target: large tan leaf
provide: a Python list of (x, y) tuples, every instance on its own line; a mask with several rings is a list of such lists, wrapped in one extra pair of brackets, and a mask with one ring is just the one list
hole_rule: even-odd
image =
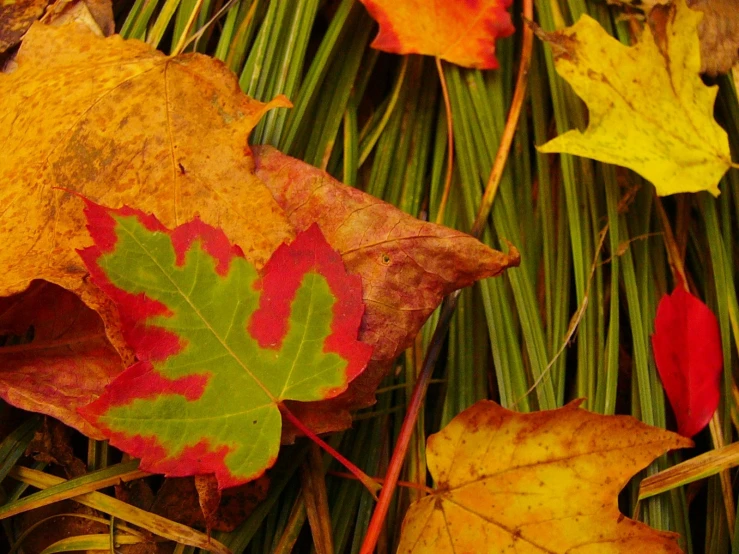
[[(374, 346), (372, 359), (367, 369), (350, 384), (348, 391), (336, 399), (320, 403), (332, 412), (338, 405), (356, 409), (374, 402), (374, 392), (394, 359), (409, 346), (422, 325), (444, 296), (477, 280), (497, 275), (508, 267), (518, 265), (519, 256), (515, 248), (507, 255), (488, 247), (469, 235), (441, 226), (421, 221), (366, 193), (338, 182), (324, 172), (269, 147), (254, 147), (254, 154), (258, 176), (270, 189), (296, 230), (304, 230), (316, 221), (331, 245), (339, 251), (348, 271), (361, 275), (366, 309), (359, 339)], [(301, 417), (320, 428), (330, 423), (311, 405), (312, 413), (301, 413)]]
[(481, 401), (457, 416), (442, 431), (428, 438), (427, 455), (428, 467), (436, 483), (435, 492), (411, 505), (403, 523), (398, 554), (428, 554), (462, 552), (549, 554), (561, 553), (596, 554), (675, 554), (680, 552), (675, 534), (656, 531), (621, 514), (618, 508), (618, 494), (633, 475), (667, 450), (691, 446), (693, 442), (674, 433), (648, 426), (631, 417), (598, 415), (579, 408), (580, 400), (559, 409), (526, 414), (509, 411), (490, 401)]
[(84, 278), (87, 272), (74, 250), (90, 245), (82, 216), (82, 201), (54, 187), (69, 189), (112, 208), (126, 204), (141, 207), (155, 214), (164, 225), (173, 227), (198, 215), (206, 222), (222, 228), (252, 261), (260, 265), (277, 246), (294, 234), (268, 189), (253, 176), (253, 163), (247, 143), (248, 135), (265, 110), (290, 104), (282, 97), (266, 105), (243, 96), (235, 77), (222, 63), (202, 55), (190, 54), (169, 58), (138, 41), (125, 41), (116, 35), (103, 40), (81, 25), (71, 24), (56, 28), (36, 24), (28, 31), (17, 57), (17, 69), (9, 75), (0, 74), (0, 142), (3, 157), (0, 166), (0, 240), (5, 246), (0, 252), (0, 296), (22, 291), (34, 279), (45, 279), (81, 295), (84, 301), (100, 312), (118, 349), (126, 350), (116, 338), (114, 313)]

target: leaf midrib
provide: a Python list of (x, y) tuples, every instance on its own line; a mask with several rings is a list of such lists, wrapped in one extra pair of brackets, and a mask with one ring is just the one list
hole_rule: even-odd
[[(121, 225), (122, 228), (132, 239), (146, 254), (154, 263), (201, 320), (212, 334), (226, 351), (263, 391), (276, 406), (280, 402), (249, 369), (229, 346), (218, 334), (210, 323), (203, 315), (200, 311), (191, 301), (189, 297), (168, 274), (165, 269), (159, 262), (157, 258), (138, 240), (136, 236), (127, 229), (125, 225)], [(197, 241), (199, 245), (200, 240)]]

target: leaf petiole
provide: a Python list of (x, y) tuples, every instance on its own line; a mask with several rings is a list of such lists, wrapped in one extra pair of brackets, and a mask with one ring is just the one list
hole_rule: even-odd
[[(430, 487), (416, 483), (406, 481), (398, 480), (395, 485), (402, 487), (421, 491), (427, 494), (434, 494), (437, 492)], [(337, 477), (348, 479), (356, 479), (356, 477), (349, 473), (334, 471), (329, 471), (328, 474)], [(371, 477), (372, 480), (381, 485), (385, 482), (386, 478), (376, 477)]]
[(283, 404), (279, 404), (280, 413), (305, 435), (317, 444), (333, 457), (355, 476), (365, 487), (368, 490), (375, 500), (377, 500), (377, 493), (381, 488), (381, 486), (354, 464), (324, 441), (301, 421)]

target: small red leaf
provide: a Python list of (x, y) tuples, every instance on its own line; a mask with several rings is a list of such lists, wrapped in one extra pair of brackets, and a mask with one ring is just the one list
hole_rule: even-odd
[(715, 316), (705, 304), (679, 285), (671, 295), (664, 295), (658, 306), (652, 343), (657, 367), (677, 420), (679, 433), (690, 438), (704, 428), (711, 418), (719, 403), (720, 389), (720, 378), (723, 362), (719, 327)]

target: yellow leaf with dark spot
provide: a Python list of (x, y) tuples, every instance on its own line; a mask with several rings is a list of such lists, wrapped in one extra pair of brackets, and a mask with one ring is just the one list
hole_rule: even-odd
[(646, 25), (639, 43), (632, 47), (625, 46), (609, 35), (596, 21), (585, 15), (573, 26), (545, 36), (553, 50), (557, 72), (567, 80), (589, 108), (590, 122), (585, 132), (572, 130), (548, 142), (538, 149), (543, 152), (564, 152), (631, 168), (654, 184), (659, 195), (707, 190), (716, 197), (719, 193), (718, 182), (731, 165), (728, 136), (713, 118), (713, 107), (718, 88), (704, 85), (699, 74), (701, 65), (697, 28), (703, 15), (688, 8), (683, 0), (678, 0), (673, 6), (654, 10), (667, 10), (667, 19), (656, 35)]

